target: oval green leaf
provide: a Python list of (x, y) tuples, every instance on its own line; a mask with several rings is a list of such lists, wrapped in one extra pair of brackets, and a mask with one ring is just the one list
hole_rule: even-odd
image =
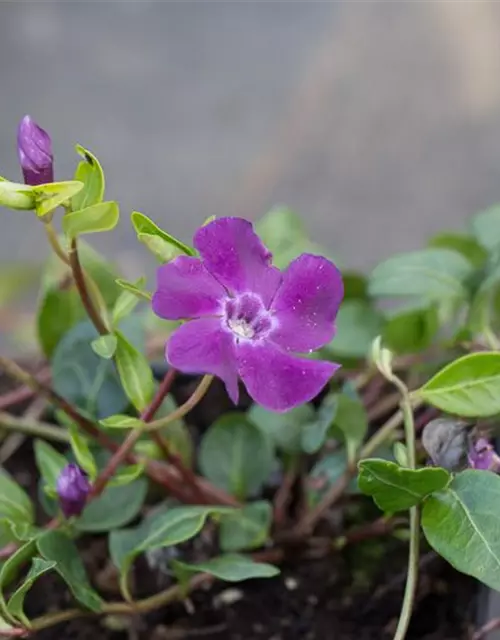
[(62, 227), (64, 232), (68, 238), (73, 239), (81, 235), (86, 234), (109, 231), (115, 228), (119, 220), (119, 207), (117, 203), (113, 201), (99, 203), (65, 215), (62, 219)]
[(277, 576), (280, 572), (278, 568), (270, 564), (256, 562), (250, 558), (237, 554), (226, 554), (211, 559), (204, 562), (190, 564), (178, 561), (171, 562), (176, 571), (195, 573), (207, 573), (227, 582), (238, 582), (250, 579), (263, 578), (269, 578)]
[(389, 461), (374, 459), (366, 459), (359, 462), (358, 486), (362, 492), (372, 497), (376, 504), (382, 511), (390, 513), (408, 509), (418, 504), (429, 495), (446, 487), (451, 478), (450, 473), (444, 469), (431, 467), (413, 470), (401, 467), (397, 464)]
[(449, 364), (440, 371), (415, 393), (426, 402), (448, 413), (464, 417), (488, 417), (500, 413), (500, 353), (494, 352), (480, 352), (466, 355)]
[(76, 152), (84, 159), (78, 165), (74, 176), (75, 180), (82, 182), (84, 186), (82, 190), (71, 199), (71, 207), (73, 211), (77, 211), (101, 202), (104, 196), (105, 183), (104, 172), (97, 158), (89, 151), (76, 144)]
[(153, 375), (147, 358), (130, 343), (121, 332), (117, 331), (116, 336), (118, 340), (117, 348), (115, 356), (117, 368), (124, 391), (137, 410), (142, 412), (147, 407), (153, 396), (155, 385)]
[(431, 496), (424, 503), (422, 514), (422, 527), (428, 542), (434, 549), (459, 571), (474, 577), (493, 589), (500, 590), (500, 540), (499, 531), (500, 477), (490, 472), (467, 470), (457, 475), (446, 490)]

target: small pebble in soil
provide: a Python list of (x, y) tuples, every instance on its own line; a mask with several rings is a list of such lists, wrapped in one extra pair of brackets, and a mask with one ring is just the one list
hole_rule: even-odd
[(291, 576), (287, 576), (284, 581), (285, 587), (290, 591), (294, 591), (298, 588), (299, 584), (296, 578), (295, 578)]
[(213, 602), (215, 608), (219, 608), (225, 606), (230, 606), (234, 604), (240, 600), (244, 597), (244, 593), (240, 590), (235, 588), (231, 588), (223, 591), (218, 594), (214, 597)]

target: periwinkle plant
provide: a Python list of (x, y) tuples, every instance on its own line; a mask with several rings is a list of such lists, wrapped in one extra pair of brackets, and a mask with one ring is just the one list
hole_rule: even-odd
[[(143, 276), (130, 283), (84, 242), (83, 235), (111, 232), (119, 222), (119, 204), (105, 200), (104, 172), (95, 154), (77, 145), (80, 160), (72, 180), (54, 182), (52, 143), (48, 134), (26, 115), (18, 129), (18, 153), (25, 184), (0, 179), (0, 204), (8, 208), (35, 212), (54, 253), (45, 270), (36, 321), (38, 342), (48, 365), (37, 378), (6, 357), (0, 357), (0, 368), (21, 385), (18, 392), (0, 399), (4, 408), (21, 398), (40, 395), (50, 403), (56, 423), (2, 416), (3, 429), (19, 430), (32, 436), (44, 507), (52, 519), (47, 523), (36, 523), (31, 498), (7, 475), (0, 476), (0, 509), (4, 523), (1, 556), (10, 560), (0, 572), (2, 635), (27, 636), (58, 622), (58, 612), (28, 621), (22, 603), (32, 582), (47, 571), (57, 570), (82, 608), (65, 613), (67, 619), (90, 613), (138, 615), (180, 599), (199, 584), (200, 571), (233, 581), (276, 575), (279, 570), (269, 562), (286, 556), (286, 545), (308, 547), (316, 527), (347, 493), (354, 475), (359, 486), (386, 514), (385, 523), (408, 521), (410, 543), (407, 584), (395, 640), (406, 637), (417, 581), (420, 536), (455, 567), (500, 590), (500, 551), (496, 514), (500, 497), (499, 457), (477, 422), (500, 414), (499, 288), (500, 206), (474, 216), (469, 234), (439, 234), (426, 249), (397, 255), (377, 266), (369, 277), (339, 269), (306, 234), (298, 218), (285, 208), (275, 209), (254, 225), (236, 216), (200, 221), (192, 247), (168, 233), (142, 213), (132, 212), (132, 224), (139, 240), (159, 262), (155, 292), (148, 291)], [(75, 540), (84, 532), (108, 534), (110, 558), (119, 573), (123, 603), (105, 602), (89, 583)], [(139, 554), (153, 555), (168, 547), (169, 572), (179, 577), (178, 586), (137, 601), (128, 577)], [(212, 424), (196, 447), (183, 419), (205, 397), (214, 377), (221, 379), (235, 410)], [(158, 353), (143, 338), (153, 325), (165, 334), (167, 371), (159, 384), (152, 375), (150, 358)], [(179, 545), (204, 531), (214, 554), (198, 564), (188, 564)], [(185, 402), (177, 406), (171, 393), (178, 372), (202, 376)], [(294, 481), (307, 489), (301, 509), (289, 509)], [(254, 404), (246, 413), (236, 410), (242, 382)], [(265, 500), (263, 491), (277, 474), (283, 479), (271, 499)], [(342, 548), (352, 538), (345, 532), (324, 551)], [(378, 523), (367, 522), (364, 536), (381, 535)], [(14, 582), (27, 562), (33, 563), (26, 582)], [(393, 458), (374, 456), (391, 446)], [(60, 211), (61, 235), (52, 225)], [(397, 395), (382, 396), (391, 384)], [(375, 416), (388, 419), (376, 429)], [(5, 597), (18, 584), (16, 598)], [(444, 366), (435, 367), (436, 352)], [(423, 426), (422, 448), (417, 435)]]

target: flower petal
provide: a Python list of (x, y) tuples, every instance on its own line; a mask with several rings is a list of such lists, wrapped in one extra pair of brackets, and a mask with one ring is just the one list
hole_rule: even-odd
[(157, 271), (157, 289), (153, 296), (152, 303), (153, 311), (160, 317), (170, 320), (175, 320), (222, 313), (221, 300), (228, 295), (223, 288), (207, 270), (198, 258), (183, 256), (179, 256), (170, 262), (159, 267)]
[(224, 381), (229, 397), (236, 405), (239, 396), (235, 354), (234, 349), (234, 339), (231, 333), (223, 328), (219, 319), (215, 318), (203, 318), (186, 322), (171, 335), (166, 345), (166, 358), (170, 365), (184, 373), (205, 374), (213, 374)]
[(341, 274), (335, 265), (324, 257), (307, 254), (303, 254), (291, 262), (283, 274), (283, 281), (270, 307), (277, 319), (277, 326), (271, 337), (272, 341), (287, 350), (301, 352), (313, 351), (327, 344), (333, 338), (335, 331), (334, 321), (343, 296), (343, 284)]
[(235, 347), (238, 364), (238, 372), (244, 383), (251, 397), (259, 404), (272, 411), (279, 412), (285, 412), (312, 399), (317, 396), (340, 365), (333, 363), (296, 357), (286, 353), (270, 342), (262, 342), (256, 343), (242, 342)]
[(250, 222), (240, 218), (231, 217), (217, 219), (202, 227), (196, 233), (194, 239), (194, 245), (199, 252), (204, 264), (217, 280), (232, 293), (254, 292), (260, 295), (265, 306), (268, 307), (281, 281), (281, 272), (275, 267), (271, 266), (271, 254), (256, 235)]

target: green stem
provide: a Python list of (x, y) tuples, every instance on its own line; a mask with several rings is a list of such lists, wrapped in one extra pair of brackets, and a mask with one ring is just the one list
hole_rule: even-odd
[(70, 443), (69, 433), (65, 430), (46, 423), (33, 420), (23, 417), (15, 417), (10, 414), (0, 411), (0, 428), (8, 431), (17, 432), (31, 436), (43, 438), (63, 443)]
[[(410, 509), (410, 533), (408, 567), (407, 577), (402, 607), (396, 631), (394, 636), (394, 640), (403, 640), (406, 636), (412, 613), (418, 577), (419, 549), (419, 539), (420, 535), (419, 522), (419, 510), (417, 506)], [(408, 465), (410, 469), (416, 469), (416, 463), (415, 430), (413, 409), (407, 388), (399, 379), (395, 379), (394, 382), (400, 390), (402, 394), (402, 400), (401, 404), (404, 419), (406, 444), (408, 460)]]
[(70, 263), (68, 256), (61, 246), (57, 233), (51, 221), (47, 220), (48, 221), (44, 220), (44, 225), (47, 237), (50, 245), (54, 252), (61, 260), (61, 261), (67, 265), (71, 264)]
[(213, 375), (205, 375), (198, 386), (188, 400), (167, 416), (165, 417), (149, 423), (143, 430), (148, 431), (155, 431), (163, 428), (175, 421), (182, 418), (198, 404), (207, 392), (213, 379)]

